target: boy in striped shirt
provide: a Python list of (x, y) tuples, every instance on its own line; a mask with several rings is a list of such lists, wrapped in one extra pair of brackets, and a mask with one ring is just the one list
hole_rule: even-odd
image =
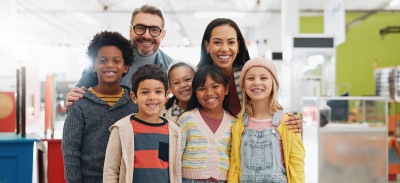
[(166, 93), (168, 86), (168, 82), (166, 74), (161, 68), (153, 64), (148, 64), (138, 68), (132, 77), (132, 91), (130, 94), (133, 101), (139, 108), (139, 113), (129, 115), (115, 123), (110, 129), (111, 133), (107, 147), (106, 156), (104, 167), (103, 182), (118, 182), (141, 183), (146, 182), (169, 183), (178, 183), (182, 182), (181, 177), (181, 134), (180, 125), (165, 118), (159, 115), (166, 101)]

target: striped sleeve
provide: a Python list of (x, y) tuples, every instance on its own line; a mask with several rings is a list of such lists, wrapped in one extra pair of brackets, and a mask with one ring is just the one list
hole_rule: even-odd
[(195, 118), (189, 114), (180, 118), (180, 122), (182, 129), (182, 144), (181, 148), (182, 154), (182, 168), (191, 169), (203, 169), (206, 161), (209, 147), (209, 143), (207, 139), (195, 121)]

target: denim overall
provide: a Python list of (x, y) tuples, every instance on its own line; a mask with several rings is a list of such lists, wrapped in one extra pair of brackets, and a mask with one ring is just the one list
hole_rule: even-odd
[[(241, 174), (240, 183), (253, 183), (257, 182), (270, 183), (287, 183), (286, 172), (282, 164), (280, 147), (278, 137), (278, 133), (275, 128), (279, 125), (280, 111), (274, 113), (272, 121), (272, 128), (266, 129), (262, 131), (246, 128), (245, 127), (244, 132), (242, 135), (242, 139), (240, 152), (241, 158)], [(243, 119), (243, 125), (244, 127), (248, 126), (248, 114), (246, 113)]]

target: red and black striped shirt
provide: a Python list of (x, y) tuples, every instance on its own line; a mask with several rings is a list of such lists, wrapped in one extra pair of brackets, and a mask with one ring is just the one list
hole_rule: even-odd
[(131, 122), (134, 133), (134, 144), (135, 150), (133, 183), (151, 182), (168, 183), (169, 181), (168, 166), (169, 144), (169, 137), (168, 124), (166, 119), (162, 119), (162, 123), (150, 123), (139, 119), (132, 115)]

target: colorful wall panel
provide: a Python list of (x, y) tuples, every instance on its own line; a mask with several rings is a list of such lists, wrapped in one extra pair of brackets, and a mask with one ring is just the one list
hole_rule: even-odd
[(0, 92), (0, 132), (15, 132), (16, 116), (16, 106), (14, 92)]

